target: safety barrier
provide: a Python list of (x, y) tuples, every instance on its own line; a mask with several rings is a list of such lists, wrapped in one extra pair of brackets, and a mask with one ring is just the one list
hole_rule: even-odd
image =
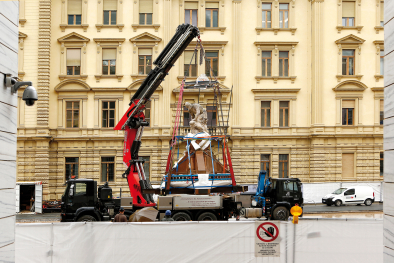
[[(16, 224), (16, 263), (29, 262), (95, 262), (181, 262), (268, 262), (273, 263), (344, 262), (348, 263), (383, 262), (383, 220), (359, 219), (344, 220), (340, 219), (301, 219), (297, 226), (289, 222), (280, 222), (278, 238), (280, 245), (280, 257), (255, 257), (256, 229), (256, 223), (252, 221), (206, 222), (168, 222), (146, 223), (112, 223), (108, 222), (80, 223), (28, 224)], [(268, 221), (258, 221), (263, 223)]]

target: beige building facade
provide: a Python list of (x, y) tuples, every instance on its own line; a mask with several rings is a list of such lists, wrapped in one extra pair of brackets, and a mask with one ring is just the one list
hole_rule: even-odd
[[(365, 1), (283, 0), (205, 0), (192, 1), (174, 0), (64, 0), (60, 1), (40, 0), (20, 0), (19, 39), (19, 78), (33, 82), (38, 91), (39, 99), (33, 107), (26, 107), (21, 98), (23, 91), (19, 91), (18, 122), (17, 181), (43, 181), (44, 199), (60, 199), (67, 177), (90, 178), (103, 182), (108, 181), (118, 196), (120, 188), (128, 192), (127, 182), (121, 176), (125, 169), (122, 162), (123, 132), (112, 130), (128, 107), (130, 99), (152, 67), (152, 63), (174, 34), (177, 26), (185, 21), (199, 26), (207, 60), (201, 65), (189, 65), (196, 45), (194, 41), (179, 59), (162, 84), (154, 93), (146, 113), (151, 125), (144, 131), (143, 144), (140, 153), (146, 160), (145, 168), (152, 182), (158, 184), (164, 172), (175, 117), (180, 85), (185, 74), (187, 81), (193, 81), (201, 74), (215, 74), (220, 87), (220, 94), (211, 90), (185, 89), (183, 102), (198, 102), (207, 108), (213, 131), (220, 133), (219, 125), (228, 126), (229, 140), (237, 182), (241, 184), (255, 184), (260, 168), (268, 169), (273, 177), (296, 177), (308, 182), (382, 181), (383, 147), (383, 67), (382, 60), (384, 49), (382, 2), (378, 0)], [(187, 113), (183, 113), (180, 133), (187, 132)], [(221, 102), (222, 110), (216, 104), (216, 100)]]

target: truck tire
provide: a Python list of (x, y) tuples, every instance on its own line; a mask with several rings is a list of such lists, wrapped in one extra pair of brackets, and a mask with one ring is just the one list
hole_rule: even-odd
[(342, 201), (338, 199), (338, 200), (335, 201), (335, 206), (341, 206), (342, 205)]
[(217, 221), (217, 216), (210, 212), (205, 212), (198, 216), (198, 221)]
[(171, 217), (175, 220), (173, 221), (190, 221), (192, 220), (190, 216), (188, 216), (190, 215), (184, 212), (179, 212), (177, 213)]
[(275, 208), (273, 212), (272, 216), (274, 220), (284, 220), (284, 221), (288, 220), (289, 215), (289, 211), (286, 207), (280, 206), (276, 208)]
[(92, 222), (97, 221), (96, 218), (90, 215), (84, 215), (80, 217), (77, 220), (77, 222)]

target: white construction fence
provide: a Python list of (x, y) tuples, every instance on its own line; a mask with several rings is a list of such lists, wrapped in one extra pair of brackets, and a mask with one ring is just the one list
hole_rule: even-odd
[(257, 225), (266, 222), (276, 222), (278, 226), (277, 239), (278, 257), (255, 257), (256, 233), (256, 223), (252, 221), (206, 222), (113, 223), (107, 222), (83, 223), (26, 224), (16, 224), (16, 263), (32, 262), (47, 263), (74, 262), (92, 263), (105, 262), (216, 262), (236, 263), (249, 262), (289, 263), (327, 262), (366, 263), (383, 262), (383, 221), (367, 219), (341, 220), (314, 219), (312, 220), (302, 219), (297, 226), (289, 222), (267, 221), (258, 221)]

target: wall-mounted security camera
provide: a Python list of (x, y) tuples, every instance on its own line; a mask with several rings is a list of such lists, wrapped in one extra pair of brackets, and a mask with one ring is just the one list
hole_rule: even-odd
[(5, 83), (6, 87), (11, 87), (11, 94), (12, 94), (16, 93), (19, 88), (27, 85), (26, 89), (24, 90), (22, 98), (25, 102), (27, 106), (33, 106), (36, 100), (37, 101), (38, 100), (38, 96), (35, 88), (33, 87), (32, 82), (28, 81), (29, 82), (18, 82), (13, 78), (9, 75), (7, 75), (5, 79)]

